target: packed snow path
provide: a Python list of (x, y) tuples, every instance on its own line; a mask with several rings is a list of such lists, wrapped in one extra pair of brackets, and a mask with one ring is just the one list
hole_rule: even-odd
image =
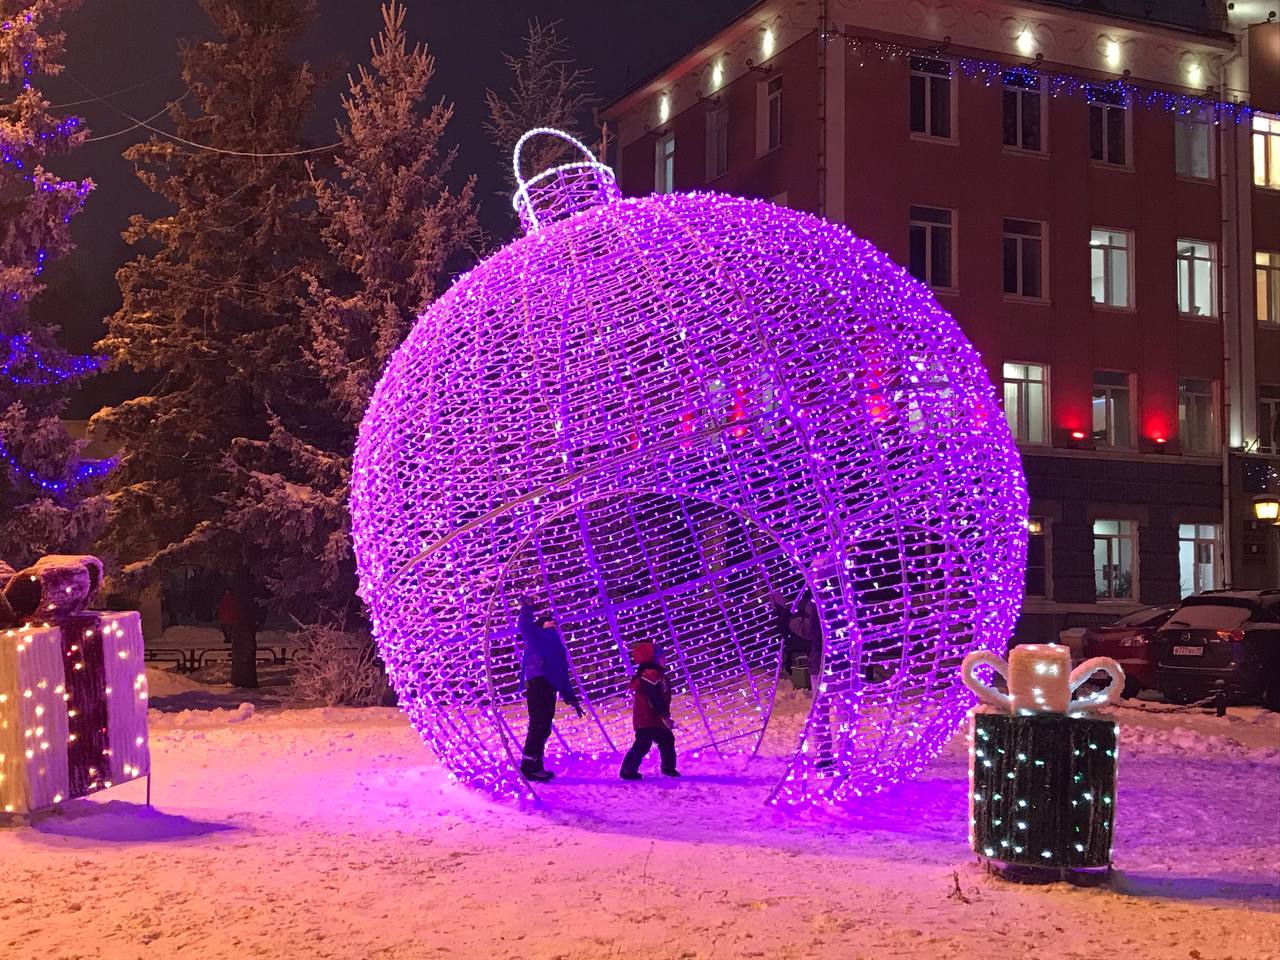
[(63, 958), (458, 958), (833, 958), (946, 958), (1256, 960), (1280, 957), (1280, 715), (1245, 710), (1225, 719), (1119, 712), (1123, 723), (1115, 888), (1019, 887), (986, 876), (966, 851), (964, 744), (958, 741), (919, 783), (838, 814), (785, 815), (760, 803), (789, 749), (797, 702), (768, 755), (752, 763), (684, 758), (686, 780), (621, 783), (611, 765), (577, 771), (541, 791), (547, 802), (541, 811), (496, 807), (448, 783), (402, 717), (392, 709), (152, 713), (156, 809), (145, 810), (140, 782), (0, 831), (0, 956)]

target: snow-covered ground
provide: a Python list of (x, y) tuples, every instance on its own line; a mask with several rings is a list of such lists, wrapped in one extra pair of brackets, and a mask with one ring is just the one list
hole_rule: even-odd
[[(545, 806), (527, 811), (496, 806), (450, 784), (397, 711), (390, 709), (224, 710), (153, 713), (154, 811), (142, 807), (143, 785), (135, 782), (0, 832), (0, 958), (454, 958), (833, 958), (936, 958), (1261, 960), (1280, 958), (1280, 715), (1242, 708), (1222, 719), (1161, 709), (1124, 709), (1113, 888), (1019, 887), (985, 875), (966, 849), (964, 744), (958, 740), (919, 783), (840, 812), (788, 815), (762, 805), (803, 703), (791, 700), (764, 757), (753, 762), (686, 759), (684, 781), (620, 782), (612, 766), (580, 767), (543, 791)], [(190, 679), (155, 679), (156, 704), (193, 692)]]

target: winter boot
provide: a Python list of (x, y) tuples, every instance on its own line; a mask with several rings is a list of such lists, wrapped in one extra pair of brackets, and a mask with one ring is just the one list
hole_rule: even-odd
[(534, 782), (545, 783), (554, 779), (555, 773), (545, 768), (541, 760), (532, 759), (525, 755), (522, 759), (520, 771), (522, 776), (527, 780)]
[(663, 768), (661, 772), (665, 776), (672, 778), (679, 778), (683, 775), (677, 769), (673, 767), (671, 768)]
[(629, 771), (624, 769), (620, 773), (620, 777), (625, 780), (632, 781), (637, 781), (643, 779), (642, 773)]

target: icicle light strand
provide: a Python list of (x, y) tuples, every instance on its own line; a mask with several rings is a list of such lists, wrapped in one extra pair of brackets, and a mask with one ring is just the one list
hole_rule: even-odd
[(829, 31), (825, 36), (828, 41), (843, 41), (849, 49), (864, 57), (886, 60), (908, 59), (914, 57), (949, 60), (955, 64), (958, 71), (968, 79), (981, 81), (987, 86), (999, 86), (1010, 75), (1039, 78), (1044, 91), (1051, 97), (1076, 96), (1092, 101), (1099, 92), (1119, 95), (1126, 106), (1135, 105), (1182, 115), (1208, 114), (1216, 125), (1229, 120), (1237, 124), (1250, 120), (1255, 110), (1248, 103), (1223, 101), (1210, 96), (1182, 94), (1140, 85), (1126, 78), (1091, 79), (1071, 74), (1045, 70), (1036, 62), (1011, 63), (949, 54), (944, 49), (904, 45), (879, 39)]

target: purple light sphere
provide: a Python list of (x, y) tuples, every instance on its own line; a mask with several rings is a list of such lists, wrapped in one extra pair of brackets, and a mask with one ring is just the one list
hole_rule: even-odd
[[(795, 754), (769, 799), (782, 804), (849, 799), (911, 777), (939, 751), (973, 701), (958, 679), (959, 661), (974, 649), (1004, 650), (1019, 609), (1025, 566), (1027, 500), (1019, 456), (978, 355), (929, 290), (845, 227), (765, 202), (702, 192), (622, 199), (610, 170), (585, 156), (522, 183), (515, 202), (527, 232), (466, 274), (424, 313), (389, 365), (361, 424), (350, 503), (362, 595), (401, 705), (453, 777), (501, 797), (533, 796), (517, 769), (525, 718), (515, 617), (519, 596), (529, 595), (555, 617), (587, 712), (582, 719), (560, 713), (549, 749), (564, 760), (618, 756), (630, 742), (629, 644), (654, 641), (673, 673), (681, 750), (749, 754), (761, 744), (784, 667), (813, 660), (813, 701)], [(820, 648), (785, 650), (783, 625), (820, 634)]]

